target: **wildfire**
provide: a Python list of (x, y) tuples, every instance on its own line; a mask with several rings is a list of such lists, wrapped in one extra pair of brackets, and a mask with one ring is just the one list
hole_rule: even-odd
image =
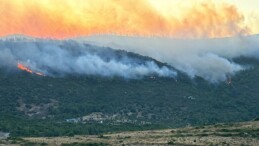
[(21, 70), (25, 71), (31, 74), (35, 74), (39, 76), (46, 76), (42, 73), (38, 72), (33, 72), (32, 70), (20, 63), (17, 63), (17, 68)]
[(23, 65), (24, 64), (18, 63), (17, 65), (18, 69), (28, 72), (32, 74), (33, 72), (33, 71)]
[(44, 76), (44, 74), (39, 72), (36, 72), (35, 74), (40, 76)]

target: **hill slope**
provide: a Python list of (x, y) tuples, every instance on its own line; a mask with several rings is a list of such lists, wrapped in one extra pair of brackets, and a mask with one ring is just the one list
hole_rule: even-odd
[[(178, 71), (177, 77), (172, 77), (168, 76), (162, 77), (157, 74), (149, 74), (136, 78), (125, 78), (122, 76), (105, 76), (89, 74), (74, 74), (73, 69), (67, 74), (56, 76), (57, 72), (53, 71), (54, 67), (51, 68), (43, 66), (43, 71), (50, 71), (52, 75), (40, 76), (15, 69), (2, 67), (0, 74), (0, 131), (6, 132), (10, 132), (12, 136), (52, 136), (82, 134), (96, 134), (111, 131), (153, 129), (157, 128), (180, 127), (188, 125), (198, 125), (211, 124), (221, 122), (230, 122), (250, 120), (259, 116), (259, 94), (258, 90), (259, 86), (259, 61), (245, 58), (237, 58), (234, 60), (240, 64), (252, 66), (250, 69), (239, 72), (236, 76), (229, 78), (227, 82), (222, 82), (218, 84), (212, 84), (201, 78), (190, 79), (188, 76)], [(105, 51), (96, 51), (94, 46), (84, 44), (82, 50), (86, 49), (90, 52), (100, 56), (104, 56), (103, 60), (110, 60), (111, 58), (105, 58), (106, 54), (110, 54), (122, 62), (124, 61), (121, 56), (127, 56), (127, 58), (134, 58), (135, 64), (140, 65), (147, 61), (155, 62), (159, 68), (166, 67), (175, 71), (172, 67), (148, 57), (119, 50), (115, 51), (110, 48), (101, 48)], [(15, 47), (25, 43), (28, 47), (33, 43), (33, 46), (40, 46), (46, 42), (35, 43), (32, 41), (27, 42), (21, 41), (7, 43), (5, 42), (1, 45), (16, 49)], [(71, 50), (71, 46), (58, 43), (57, 46)]]

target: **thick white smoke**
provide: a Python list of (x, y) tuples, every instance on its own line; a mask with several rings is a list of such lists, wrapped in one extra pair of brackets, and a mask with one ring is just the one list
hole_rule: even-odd
[(122, 49), (133, 52), (138, 53), (142, 55), (149, 56), (159, 61), (168, 63), (177, 69), (183, 71), (191, 77), (199, 76), (211, 82), (217, 82), (226, 80), (228, 76), (233, 75), (237, 72), (247, 68), (238, 64), (232, 61), (232, 59), (238, 57), (242, 56), (249, 57), (259, 57), (259, 36), (237, 37), (232, 38), (210, 39), (178, 39), (155, 37), (128, 37), (124, 36), (104, 35), (99, 36), (92, 36), (86, 37), (76, 38), (77, 41), (85, 41), (92, 44), (103, 46), (108, 46), (117, 49)]
[(46, 40), (26, 41), (2, 40), (0, 43), (0, 66), (11, 67), (16, 67), (18, 62), (23, 64), (31, 69), (35, 71), (44, 73), (45, 75), (49, 75), (53, 76), (57, 75), (74, 74), (90, 75), (111, 76), (117, 76), (127, 78), (138, 78), (149, 75), (155, 75), (163, 77), (175, 77), (177, 73), (173, 70), (165, 66), (160, 66), (150, 59), (142, 59), (145, 57), (130, 55), (123, 51), (117, 51), (107, 48), (98, 47), (74, 42), (76, 41), (54, 41)]

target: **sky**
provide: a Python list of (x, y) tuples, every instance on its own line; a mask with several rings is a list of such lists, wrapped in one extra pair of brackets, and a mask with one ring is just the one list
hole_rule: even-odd
[[(234, 62), (233, 59), (242, 56), (255, 58), (259, 57), (258, 43), (259, 39), (257, 36), (249, 37), (239, 37), (256, 34), (259, 34), (259, 9), (259, 5), (258, 0), (0, 0), (0, 36), (16, 34), (22, 34), (39, 38), (66, 39), (68, 38), (72, 40), (86, 42), (95, 46), (108, 47), (115, 49), (121, 49), (142, 55), (151, 57), (161, 62), (166, 63), (194, 78), (198, 76), (214, 83), (227, 80), (230, 77), (241, 71), (250, 68)], [(176, 76), (175, 71), (164, 68), (159, 68), (156, 64), (148, 63), (143, 66), (134, 66), (134, 61), (127, 64), (122, 60), (116, 61), (105, 61), (104, 56), (72, 56), (78, 48), (78, 46), (72, 46), (72, 48), (77, 48), (69, 52), (62, 52), (63, 48), (58, 44), (44, 44), (40, 46), (33, 44), (36, 42), (31, 42), (30, 46), (17, 44), (16, 49), (12, 50), (14, 45), (9, 46), (8, 39), (6, 44), (3, 40), (2, 48), (0, 51), (0, 61), (5, 67), (8, 61), (11, 66), (16, 67), (17, 62), (23, 64), (32, 69), (41, 73), (48, 74), (42, 67), (47, 66), (64, 73), (71, 73), (70, 68), (78, 73), (91, 74), (119, 75), (124, 76), (125, 72), (132, 71), (130, 76), (145, 75), (151, 73), (155, 73), (161, 76)], [(206, 39), (208, 38), (225, 38), (223, 39)], [(30, 49), (26, 51), (20, 48)], [(82, 54), (87, 54), (90, 52), (86, 52)]]
[(97, 34), (111, 34), (126, 35), (149, 36), (158, 36), (178, 38), (216, 38), (243, 35), (255, 34), (259, 33), (257, 25), (259, 22), (259, 4), (257, 0), (180, 0), (40, 0), (0, 0), (0, 36), (15, 34), (23, 34), (31, 36), (46, 38), (55, 38), (60, 39), (79, 36), (87, 36)]

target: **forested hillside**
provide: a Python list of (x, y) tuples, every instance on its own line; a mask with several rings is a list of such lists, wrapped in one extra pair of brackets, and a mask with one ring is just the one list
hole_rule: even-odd
[(228, 81), (215, 84), (210, 83), (200, 78), (191, 79), (185, 75), (179, 72), (177, 77), (173, 78), (163, 77), (159, 77), (155, 75), (146, 76), (140, 79), (127, 79), (119, 77), (107, 77), (84, 75), (68, 75), (60, 77), (40, 76), (22, 71), (15, 71), (2, 69), (0, 76), (0, 131), (9, 132), (14, 136), (52, 136), (82, 134), (96, 134), (109, 131), (132, 130), (153, 129), (157, 128), (180, 127), (188, 125), (201, 125), (222, 122), (233, 122), (249, 120), (253, 119), (259, 116), (259, 61), (245, 58), (238, 58), (235, 61), (250, 68), (240, 72), (233, 77), (229, 77)]

